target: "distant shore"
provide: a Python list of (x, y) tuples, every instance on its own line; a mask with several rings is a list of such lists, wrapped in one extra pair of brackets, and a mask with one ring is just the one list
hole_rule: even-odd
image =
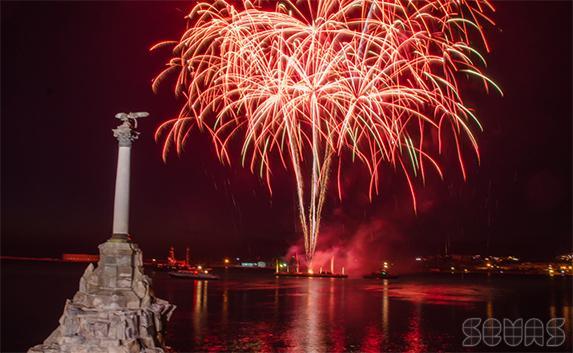
[[(564, 277), (573, 277), (570, 273), (555, 273), (551, 275), (546, 272), (526, 271), (489, 271), (438, 271), (417, 271), (398, 274), (401, 276), (473, 276), (485, 276), (504, 277), (525, 276)], [(45, 257), (4, 256), (0, 256), (0, 262), (40, 262), (63, 263), (85, 263), (96, 263), (97, 259), (88, 260), (80, 258), (76, 259), (72, 259)], [(269, 268), (253, 268), (237, 266), (219, 266), (215, 265), (209, 267), (217, 271), (225, 270), (240, 271), (255, 272), (270, 272), (274, 273), (274, 270)], [(151, 267), (156, 264), (152, 259), (144, 260), (144, 265)], [(356, 276), (349, 276), (352, 278)]]
[(34, 261), (55, 262), (72, 262), (70, 261), (64, 261), (64, 260), (60, 258), (40, 257), (32, 257), (12, 256), (0, 256), (0, 261), (10, 260), (11, 261)]

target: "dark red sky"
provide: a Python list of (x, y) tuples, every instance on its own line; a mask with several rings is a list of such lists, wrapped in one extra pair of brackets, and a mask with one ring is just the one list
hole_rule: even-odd
[[(197, 257), (280, 255), (300, 237), (294, 231), (293, 184), (281, 173), (275, 179), (272, 199), (256, 177), (237, 167), (230, 169), (219, 165), (204, 136), (195, 135), (181, 159), (173, 156), (167, 165), (160, 160), (160, 147), (152, 138), (158, 123), (178, 111), (167, 85), (158, 96), (151, 93), (150, 80), (161, 69), (168, 53), (148, 53), (147, 49), (159, 40), (178, 38), (185, 25), (183, 18), (193, 2), (2, 2), (2, 255), (58, 256), (63, 252), (91, 252), (110, 235), (117, 145), (111, 133), (115, 112), (148, 110), (152, 116), (141, 122), (141, 138), (133, 148), (132, 206), (131, 231), (148, 257), (165, 255), (169, 243), (181, 247), (189, 244)], [(489, 247), (490, 253), (541, 258), (572, 250), (572, 150), (571, 146), (572, 118), (572, 40), (571, 1), (505, 1), (496, 3), (498, 28), (489, 30), (493, 52), (488, 57), (488, 73), (504, 88), (505, 98), (471, 91), (465, 97), (476, 109), (487, 131), (478, 136), (482, 151), (482, 166), (470, 166), (468, 183), (463, 182), (457, 169), (451, 168), (444, 183), (430, 182), (425, 188), (418, 186), (421, 209), (417, 216), (413, 214), (404, 181), (388, 172), (383, 183), (383, 195), (370, 204), (359, 172), (347, 172), (345, 198), (342, 206), (333, 195), (328, 201), (324, 222), (330, 229), (343, 225), (350, 238), (357, 227), (383, 218), (389, 233), (378, 235), (381, 240), (392, 238), (387, 247), (401, 254), (431, 254), (440, 251), (447, 236), (451, 239), (452, 252), (482, 252)]]

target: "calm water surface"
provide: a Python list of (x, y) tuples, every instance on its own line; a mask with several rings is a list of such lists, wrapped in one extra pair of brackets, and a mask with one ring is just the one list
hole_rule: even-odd
[[(153, 278), (156, 295), (177, 305), (170, 323), (168, 343), (179, 352), (360, 352), (403, 351), (414, 352), (463, 351), (461, 325), (466, 318), (538, 318), (545, 322), (550, 318), (565, 317), (568, 336), (565, 345), (550, 351), (571, 352), (572, 278), (456, 276), (404, 276), (396, 280), (330, 279), (276, 279), (270, 274), (221, 273), (223, 279), (219, 281), (200, 281), (172, 279), (165, 273), (148, 272)], [(46, 263), (2, 263), (2, 351), (21, 351), (43, 340), (56, 326), (66, 298), (71, 298), (77, 289), (77, 284), (85, 265)], [(482, 344), (471, 351), (544, 351), (548, 349), (520, 347), (512, 349), (503, 344), (493, 349)]]

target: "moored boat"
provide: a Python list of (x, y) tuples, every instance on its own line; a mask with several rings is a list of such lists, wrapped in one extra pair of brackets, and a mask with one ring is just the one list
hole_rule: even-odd
[(217, 280), (221, 278), (216, 275), (212, 274), (205, 270), (201, 270), (192, 268), (192, 269), (181, 270), (169, 272), (170, 277), (189, 279), (202, 280)]
[(384, 260), (383, 264), (382, 268), (381, 268), (377, 271), (363, 276), (363, 278), (368, 279), (394, 279), (398, 277), (390, 274), (389, 269), (391, 265), (389, 262), (385, 261)]
[(398, 276), (389, 274), (388, 272), (382, 271), (377, 271), (379, 272), (374, 272), (363, 276), (363, 278), (368, 279), (394, 279), (398, 278)]

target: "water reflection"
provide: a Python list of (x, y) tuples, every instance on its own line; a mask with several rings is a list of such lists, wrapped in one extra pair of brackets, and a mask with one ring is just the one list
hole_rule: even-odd
[(193, 306), (192, 319), (193, 337), (198, 343), (201, 339), (202, 332), (207, 320), (207, 293), (209, 282), (207, 281), (194, 281), (194, 287)]
[(573, 320), (573, 316), (571, 310), (571, 305), (564, 305), (563, 308), (563, 317), (566, 318), (564, 328), (565, 332), (571, 333), (572, 332), (573, 332), (571, 325), (571, 321)]
[(406, 335), (405, 339), (407, 343), (407, 352), (418, 353), (424, 351), (426, 351), (426, 347), (422, 339), (420, 324), (421, 316), (421, 303), (414, 303), (414, 309), (410, 318), (409, 326), (409, 330)]
[(389, 295), (388, 291), (389, 283), (387, 279), (383, 280), (382, 315), (382, 325), (384, 341), (388, 343), (389, 337)]
[(321, 313), (320, 302), (322, 293), (319, 291), (322, 287), (321, 279), (310, 278), (308, 279), (303, 279), (302, 285), (305, 290), (306, 294), (299, 310), (294, 311), (294, 317), (287, 335), (287, 339), (291, 342), (292, 346), (293, 352), (320, 352), (324, 351), (324, 347), (321, 326)]
[(493, 294), (490, 290), (487, 294), (486, 311), (486, 315), (488, 319), (494, 317), (493, 310)]
[[(544, 320), (554, 317), (565, 317), (566, 344), (554, 351), (571, 351), (573, 278), (516, 278), (508, 277), (487, 279), (479, 277), (461, 279), (456, 277), (407, 277), (383, 282), (357, 279), (338, 280), (324, 279), (276, 279), (270, 275), (230, 275), (219, 281), (200, 282), (173, 279), (165, 273), (153, 274), (154, 291), (158, 297), (167, 299), (177, 306), (170, 322), (167, 338), (169, 344), (178, 352), (298, 352), (463, 351), (461, 324), (467, 317), (522, 318), (538, 317)], [(17, 269), (10, 276), (10, 268), (3, 268), (3, 275), (8, 284), (2, 288), (8, 290), (18, 284), (18, 293), (23, 291), (32, 293), (40, 288), (49, 288), (55, 302), (61, 302), (56, 295), (64, 298), (74, 292), (75, 287), (53, 287), (53, 276), (55, 271), (66, 278), (67, 282), (74, 283), (84, 270), (83, 265), (75, 269), (69, 264), (52, 269), (46, 264), (39, 266)], [(15, 337), (21, 337), (21, 346), (7, 351), (22, 351), (40, 339), (31, 337), (32, 342), (26, 342), (30, 322), (29, 318), (39, 315), (46, 318), (48, 313), (28, 304), (29, 298), (11, 293), (8, 306), (2, 308), (2, 314), (10, 324), (4, 328)], [(53, 330), (53, 323), (49, 320), (37, 320), (38, 332)], [(529, 349), (525, 347), (508, 348), (504, 345), (502, 351), (520, 351)], [(478, 346), (475, 351), (492, 351), (486, 347)], [(49, 315), (55, 317), (60, 313), (55, 312)], [(20, 276), (26, 272), (25, 280)]]
[(229, 300), (229, 291), (228, 286), (226, 282), (224, 282), (223, 285), (222, 303), (221, 308), (222, 306), (221, 313), (221, 323), (224, 328), (226, 328), (228, 321)]
[[(397, 351), (419, 352), (428, 351), (460, 351), (463, 338), (460, 328), (461, 322), (468, 317), (527, 317), (544, 311), (551, 317), (566, 317), (565, 330), (571, 331), (571, 299), (568, 295), (572, 283), (526, 296), (527, 289), (553, 285), (548, 282), (532, 283), (514, 290), (513, 283), (446, 280), (435, 281), (423, 280), (378, 281), (323, 279), (279, 279), (263, 277), (246, 278), (194, 283), (169, 280), (157, 289), (158, 297), (162, 288), (169, 292), (175, 304), (186, 298), (191, 306), (180, 305), (176, 312), (180, 319), (172, 322), (170, 344), (179, 351), (306, 352), (364, 352)], [(519, 291), (520, 300), (514, 299)], [(568, 348), (572, 342), (568, 336)]]
[(319, 291), (321, 287), (320, 279), (316, 280), (311, 278), (307, 281), (308, 285), (308, 291), (306, 311), (306, 320), (308, 324), (306, 332), (307, 340), (306, 338), (307, 344), (299, 351), (306, 352), (311, 351), (316, 352), (324, 350), (324, 346), (322, 343), (322, 331), (319, 326), (320, 324), (320, 320), (321, 310), (319, 301), (321, 294)]
[(380, 352), (382, 348), (382, 341), (379, 330), (376, 326), (372, 325), (366, 327), (365, 332), (360, 351), (362, 352), (369, 353)]

